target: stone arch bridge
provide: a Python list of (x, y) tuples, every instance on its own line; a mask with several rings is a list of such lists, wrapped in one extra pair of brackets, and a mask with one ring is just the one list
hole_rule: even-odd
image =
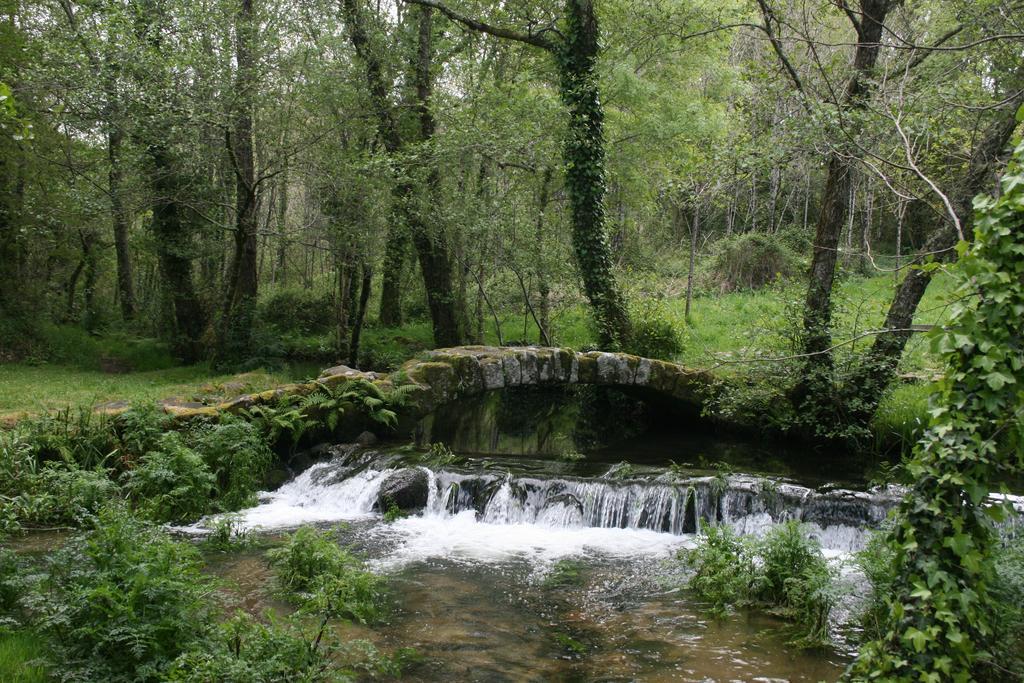
[(360, 380), (372, 382), (385, 391), (408, 385), (415, 386), (399, 411), (403, 419), (418, 419), (449, 403), (480, 395), (486, 392), (517, 387), (562, 387), (576, 385), (595, 385), (613, 387), (661, 400), (692, 411), (702, 404), (706, 389), (713, 382), (710, 373), (691, 369), (673, 363), (620, 353), (594, 351), (580, 352), (564, 348), (527, 346), (518, 347), (462, 346), (424, 352), (390, 374), (361, 371), (344, 366), (327, 368), (315, 382), (285, 385), (262, 393), (244, 395), (214, 406), (185, 406), (165, 405), (165, 410), (183, 418), (214, 414), (221, 411), (236, 412), (255, 405), (272, 403), (285, 395), (308, 395), (324, 385), (332, 388)]

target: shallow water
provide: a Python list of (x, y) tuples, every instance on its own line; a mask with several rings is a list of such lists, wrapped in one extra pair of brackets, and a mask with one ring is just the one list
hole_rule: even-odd
[(531, 567), (516, 563), (473, 566), (445, 561), (408, 565), (394, 576), (393, 585), (401, 596), (401, 612), (380, 633), (383, 646), (414, 646), (426, 660), (411, 675), (421, 680), (513, 681), (532, 680), (595, 681), (726, 681), (776, 678), (794, 681), (835, 680), (841, 671), (845, 659), (837, 653), (807, 653), (785, 646), (784, 624), (771, 618), (745, 613), (719, 620), (708, 618), (683, 592), (667, 590), (648, 579), (655, 573), (645, 561), (612, 561), (590, 558), (582, 563), (580, 585), (549, 587)]
[[(374, 505), (379, 484), (404, 463), (391, 454), (345, 451), (332, 462), (315, 465), (242, 514), (244, 525), (283, 529), (308, 523), (337, 528), (339, 542), (365, 556), (370, 569), (388, 576), (396, 608), (387, 624), (373, 628), (339, 625), (345, 637), (368, 638), (384, 651), (414, 647), (421, 659), (406, 672), (410, 681), (811, 681), (837, 680), (849, 658), (841, 647), (808, 652), (787, 644), (794, 637), (789, 623), (763, 613), (744, 611), (717, 620), (685, 591), (676, 552), (695, 544), (694, 534), (681, 532), (685, 515), (677, 494), (708, 484), (708, 471), (703, 462), (685, 471), (683, 483), (666, 479), (666, 453), (649, 444), (626, 480), (619, 479), (612, 465), (630, 454), (606, 451), (581, 463), (567, 464), (543, 458), (472, 457), (456, 465), (429, 469), (429, 498), (425, 512), (386, 523)], [(755, 486), (764, 475), (730, 477), (726, 491), (693, 506), (697, 514), (716, 514), (742, 531), (761, 532), (778, 516), (818, 515), (822, 539), (843, 546), (829, 554), (842, 555), (860, 539), (849, 505), (868, 519), (886, 506), (862, 493), (837, 498), (832, 486), (820, 493), (779, 476), (768, 493)], [(250, 553), (223, 561), (214, 571), (238, 582), (236, 605), (257, 614), (264, 609), (284, 610), (267, 591), (272, 572), (260, 554)], [(579, 497), (579, 508), (556, 503), (567, 495)], [(759, 503), (763, 496), (772, 496), (773, 506)]]

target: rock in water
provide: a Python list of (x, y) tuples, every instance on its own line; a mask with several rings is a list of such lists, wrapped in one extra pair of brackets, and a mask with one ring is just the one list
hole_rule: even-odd
[(357, 444), (364, 447), (370, 447), (376, 445), (378, 442), (378, 437), (372, 432), (368, 431), (364, 431), (359, 434), (356, 440)]
[(377, 502), (378, 508), (382, 511), (386, 511), (393, 505), (403, 512), (412, 512), (417, 511), (425, 507), (428, 499), (429, 478), (425, 470), (419, 468), (407, 467), (393, 473), (381, 484), (378, 494)]

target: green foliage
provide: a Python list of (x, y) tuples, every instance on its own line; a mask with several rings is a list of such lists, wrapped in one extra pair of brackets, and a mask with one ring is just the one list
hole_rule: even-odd
[(829, 643), (829, 619), (836, 600), (835, 573), (823, 556), (817, 543), (809, 538), (797, 522), (788, 522), (774, 527), (761, 539), (740, 538), (727, 526), (704, 527), (696, 548), (690, 551), (681, 551), (681, 559), (693, 572), (687, 586), (709, 604), (711, 612), (721, 615), (733, 607), (753, 605), (762, 607), (793, 621), (796, 626), (795, 644), (809, 648)]
[(6, 683), (44, 683), (51, 679), (43, 665), (39, 663), (45, 653), (41, 639), (33, 633), (25, 630), (11, 631), (6, 631), (0, 628), (0, 679)]
[(297, 445), (303, 435), (317, 424), (315, 420), (311, 419), (299, 405), (301, 398), (297, 396), (288, 396), (278, 399), (273, 405), (261, 404), (255, 405), (242, 411), (242, 415), (257, 428), (269, 443), (278, 443), (283, 437), (287, 437), (293, 447)]
[(606, 473), (604, 477), (614, 480), (622, 480), (631, 478), (636, 476), (636, 469), (632, 464), (626, 461), (622, 461), (612, 466)]
[(1024, 457), (1024, 422), (1020, 418), (1024, 380), (1024, 340), (1019, 333), (1024, 304), (1024, 144), (1020, 144), (1003, 179), (1000, 199), (977, 197), (974, 246), (959, 245), (960, 301), (954, 305), (951, 323), (935, 337), (935, 348), (946, 357), (949, 366), (932, 403), (932, 422), (907, 469), (913, 486), (898, 510), (895, 526), (887, 541), (892, 557), (892, 593), (883, 635), (865, 644), (847, 676), (854, 680), (878, 679), (900, 681), (973, 679), (980, 662), (990, 659), (995, 642), (993, 587), (995, 579), (992, 518), (1001, 516), (1003, 508), (988, 506), (987, 498), (999, 476), (1019, 471)]
[(149, 519), (158, 522), (191, 522), (209, 511), (216, 486), (216, 479), (201, 455), (186, 446), (179, 434), (175, 432), (167, 432), (159, 440), (157, 449), (149, 451), (142, 456), (136, 467), (126, 474), (125, 489), (138, 510)]
[(205, 549), (221, 552), (230, 552), (248, 548), (254, 543), (255, 539), (253, 535), (241, 525), (241, 521), (238, 515), (230, 514), (224, 514), (215, 518), (210, 532), (203, 540), (202, 544)]
[(372, 623), (380, 620), (384, 613), (385, 583), (383, 579), (365, 570), (358, 559), (338, 545), (331, 533), (318, 531), (311, 527), (302, 527), (292, 535), (282, 547), (271, 550), (268, 554), (276, 570), (276, 580), (282, 593), (297, 602), (306, 611), (323, 615), (352, 619), (361, 623)]
[(187, 443), (202, 457), (215, 480), (217, 495), (216, 505), (220, 510), (229, 511), (249, 506), (255, 503), (255, 495), (275, 457), (255, 425), (229, 416), (223, 416), (218, 423), (200, 426), (186, 434)]
[(780, 278), (788, 278), (797, 275), (803, 267), (800, 259), (780, 236), (757, 232), (749, 232), (724, 238), (716, 244), (716, 252), (711, 270), (714, 287), (721, 292), (760, 289)]
[(680, 557), (688, 567), (694, 571), (688, 582), (688, 587), (709, 604), (711, 611), (717, 614), (723, 614), (733, 607), (747, 604), (751, 594), (751, 586), (754, 576), (754, 560), (750, 544), (739, 536), (728, 526), (704, 526), (695, 549), (681, 552)]
[(629, 308), (631, 324), (631, 332), (623, 350), (642, 357), (660, 359), (673, 360), (683, 352), (683, 342), (681, 334), (664, 303), (654, 299), (642, 298), (632, 302)]
[(387, 508), (384, 512), (383, 519), (386, 523), (391, 523), (405, 517), (405, 513), (401, 510), (393, 500), (389, 500), (388, 503)]
[(23, 526), (78, 525), (108, 502), (123, 495), (117, 481), (124, 482), (124, 492), (143, 514), (154, 521), (188, 521), (212, 510), (232, 510), (251, 504), (274, 457), (254, 425), (228, 417), (216, 424), (196, 426), (182, 433), (170, 431), (172, 425), (167, 415), (152, 406), (138, 406), (112, 419), (99, 418), (88, 411), (68, 412), (20, 422), (13, 430), (0, 432), (0, 532), (12, 532)]
[[(51, 418), (23, 422), (12, 430), (0, 431), (0, 535), (17, 531), (23, 526), (49, 526), (73, 524), (94, 513), (106, 502), (117, 496), (119, 488), (108, 477), (108, 473), (100, 463), (110, 459), (103, 452), (112, 445), (112, 436), (92, 422), (79, 422), (77, 427), (69, 427), (67, 421)], [(79, 466), (80, 460), (93, 464), (91, 470)]]
[(10, 613), (14, 610), (21, 592), (19, 582), (19, 569), (18, 557), (13, 551), (0, 547), (0, 630), (9, 617)]
[(352, 380), (333, 387), (324, 383), (314, 392), (304, 397), (299, 404), (302, 411), (309, 416), (325, 422), (329, 430), (334, 431), (337, 427), (341, 417), (354, 412), (384, 426), (393, 427), (397, 425), (397, 415), (389, 406), (388, 396), (375, 384), (363, 379)]
[(158, 681), (181, 653), (204, 642), (209, 633), (212, 612), (210, 580), (201, 573), (198, 553), (188, 544), (171, 540), (165, 532), (136, 520), (122, 509), (108, 508), (99, 513), (94, 528), (70, 542), (53, 556), (45, 591), (36, 596), (40, 628), (55, 651), (55, 661), (75, 680), (132, 681)]
[(562, 452), (557, 456), (559, 460), (566, 462), (573, 463), (579, 462), (586, 459), (586, 455), (575, 450), (568, 450)]
[(327, 331), (332, 323), (332, 311), (336, 308), (331, 292), (295, 287), (280, 287), (260, 297), (258, 309), (258, 319), (282, 331), (291, 331), (307, 334)]
[(979, 678), (994, 682), (1002, 679), (1008, 671), (1024, 672), (1024, 536), (1019, 535), (1006, 543), (996, 551), (994, 560), (995, 578), (991, 592), (993, 604), (997, 606), (993, 615), (993, 637), (990, 657), (979, 663)]
[(775, 606), (775, 611), (796, 621), (802, 631), (796, 642), (810, 647), (829, 643), (829, 617), (835, 602), (834, 573), (823, 556), (817, 542), (809, 538), (798, 523), (791, 521), (774, 527), (757, 545), (758, 566), (752, 586), (753, 597), (759, 602)]
[(324, 639), (321, 631), (319, 639), (306, 637), (296, 624), (281, 624), (272, 618), (265, 624), (244, 613), (239, 613), (215, 627), (204, 646), (191, 648), (177, 657), (162, 680), (192, 683), (272, 683), (286, 680), (301, 683), (336, 680), (339, 673), (330, 671), (331, 658), (338, 650), (338, 644)]

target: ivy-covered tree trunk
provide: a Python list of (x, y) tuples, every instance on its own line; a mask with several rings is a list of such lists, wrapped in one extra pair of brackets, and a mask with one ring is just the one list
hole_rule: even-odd
[(223, 315), (218, 340), (216, 356), (218, 361), (240, 360), (252, 353), (252, 336), (258, 288), (257, 196), (253, 139), (253, 114), (255, 106), (256, 72), (255, 54), (256, 24), (252, 0), (240, 0), (235, 22), (236, 74), (233, 130), (228, 144), (235, 176), (235, 215), (234, 248), (225, 294)]
[[(890, 305), (883, 327), (887, 331), (878, 335), (852, 375), (846, 381), (844, 391), (846, 407), (853, 423), (866, 426), (875, 414), (882, 396), (890, 384), (912, 333), (910, 329), (918, 306), (932, 280), (933, 270), (914, 267), (908, 270)], [(1016, 112), (1024, 98), (1024, 94), (1019, 94), (1007, 105), (1006, 114), (990, 126), (972, 154), (968, 170), (954, 196), (953, 206), (961, 223), (965, 228), (971, 224), (973, 198), (986, 190), (999, 159), (1017, 126)], [(953, 250), (959, 237), (951, 224), (947, 223), (937, 228), (923, 245), (918, 261), (930, 260), (945, 261), (955, 257)]]
[[(406, 203), (407, 218), (422, 272), (432, 322), (434, 342), (439, 347), (457, 346), (463, 342), (457, 306), (458, 300), (453, 281), (451, 257), (446, 233), (438, 226), (432, 225), (425, 215), (432, 202), (428, 201), (415, 208)], [(430, 107), (433, 86), (432, 65), (432, 8), (420, 7), (420, 18), (418, 28), (418, 47), (415, 68), (417, 104), (421, 142), (429, 143), (434, 136), (435, 122)], [(430, 167), (423, 190), (426, 197), (431, 197), (440, 181), (435, 161), (429, 160)]]
[(205, 314), (193, 284), (192, 265), (193, 250), (191, 229), (183, 219), (182, 210), (177, 200), (178, 185), (169, 150), (163, 144), (154, 144), (147, 149), (150, 160), (149, 183), (153, 197), (152, 228), (164, 292), (169, 297), (173, 314), (174, 330), (172, 339), (176, 354), (186, 362), (198, 361), (202, 355), (201, 337), (205, 326)]
[[(832, 304), (831, 298), (835, 277), (840, 239), (849, 211), (853, 149), (840, 148), (833, 151), (829, 156), (826, 181), (816, 227), (808, 287), (804, 304), (802, 351), (805, 357), (801, 380), (795, 392), (796, 402), (817, 415), (822, 407), (833, 404), (831, 338)], [(849, 11), (848, 15), (855, 28), (857, 39), (853, 63), (854, 71), (838, 104), (841, 116), (863, 107), (865, 97), (871, 86), (871, 76), (878, 59), (887, 14), (896, 3), (892, 0), (860, 0), (860, 12)]]
[(960, 302), (936, 344), (947, 360), (947, 371), (932, 404), (933, 422), (907, 468), (912, 485), (897, 511), (894, 527), (885, 540), (891, 559), (890, 611), (876, 639), (865, 644), (846, 677), (858, 681), (975, 681), (988, 665), (993, 681), (1006, 676), (998, 661), (991, 661), (993, 647), (1003, 639), (1017, 635), (994, 632), (993, 613), (999, 609), (990, 592), (995, 574), (992, 550), (998, 536), (992, 521), (1003, 513), (988, 497), (997, 482), (1011, 480), (1021, 472), (1024, 427), (1021, 388), (1024, 383), (1024, 337), (1021, 333), (1020, 312), (1024, 307), (1024, 144), (1020, 144), (1002, 182), (1003, 196), (997, 200), (985, 197), (976, 200), (975, 243), (960, 261)]
[(559, 69), (561, 98), (569, 110), (568, 130), (563, 149), (567, 192), (570, 200), (574, 257), (583, 281), (583, 288), (593, 310), (601, 344), (607, 348), (617, 348), (630, 337), (631, 325), (624, 299), (614, 279), (611, 251), (606, 234), (604, 200), (605, 190), (603, 111), (600, 101), (598, 78), (595, 68), (599, 49), (599, 28), (593, 0), (567, 0), (563, 27), (556, 42), (540, 32), (523, 33), (493, 26), (462, 15), (433, 0), (406, 0), (412, 3), (440, 10), (445, 16), (474, 30), (545, 49), (555, 57)]
[(125, 206), (122, 159), (123, 132), (114, 124), (108, 134), (108, 159), (109, 165), (108, 178), (117, 272), (116, 272), (119, 303), (123, 320), (133, 320), (135, 313), (135, 297), (131, 257), (128, 240), (130, 224), (130, 216)]
[(568, 0), (566, 4), (565, 39), (556, 49), (555, 54), (559, 64), (561, 96), (569, 110), (568, 129), (563, 151), (572, 225), (572, 240), (576, 263), (583, 281), (584, 291), (593, 308), (601, 345), (607, 348), (616, 348), (629, 338), (631, 326), (624, 299), (617, 286), (612, 269), (612, 258), (606, 232), (604, 199), (606, 188), (603, 120), (604, 116), (599, 96), (598, 77), (595, 69), (599, 48), (599, 30), (593, 0)]

